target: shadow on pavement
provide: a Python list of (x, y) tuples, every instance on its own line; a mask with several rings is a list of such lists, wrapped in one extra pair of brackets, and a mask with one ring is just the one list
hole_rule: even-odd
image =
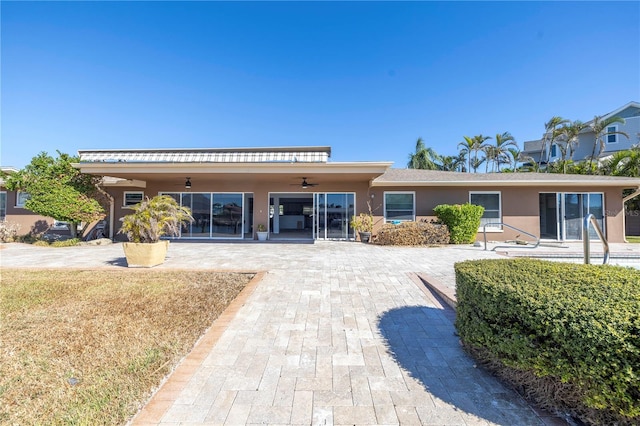
[[(540, 424), (540, 420), (530, 407), (514, 392), (503, 387), (494, 377), (475, 367), (474, 360), (464, 352), (455, 331), (453, 324), (444, 314), (443, 310), (425, 306), (413, 306), (393, 309), (382, 314), (379, 318), (378, 327), (385, 340), (389, 352), (399, 365), (424, 387), (433, 397), (437, 410), (433, 410), (435, 415), (446, 417), (432, 420), (437, 421), (453, 422), (461, 420), (468, 421), (470, 416), (499, 424)], [(450, 410), (443, 409), (446, 405), (450, 405)]]
[(128, 265), (125, 257), (121, 257), (119, 258), (115, 258), (111, 260), (106, 261), (105, 263), (112, 266), (128, 267)]

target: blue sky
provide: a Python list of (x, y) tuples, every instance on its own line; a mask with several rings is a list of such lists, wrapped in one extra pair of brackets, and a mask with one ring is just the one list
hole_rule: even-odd
[(395, 161), (395, 167), (404, 167), (418, 137), (441, 154), (453, 155), (464, 135), (492, 135), (509, 130), (519, 143), (542, 136), (544, 122), (554, 115), (586, 121), (640, 98), (640, 3), (634, 2), (118, 2), (1, 2), (1, 165), (22, 168), (40, 151), (76, 153), (78, 149), (235, 147), (317, 145), (333, 147), (332, 161)]

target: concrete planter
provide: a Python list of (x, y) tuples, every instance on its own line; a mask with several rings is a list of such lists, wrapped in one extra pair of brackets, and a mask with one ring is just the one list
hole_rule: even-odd
[(268, 238), (268, 232), (266, 231), (257, 231), (256, 233), (259, 241), (266, 241)]
[(369, 243), (371, 238), (372, 233), (371, 232), (359, 231), (360, 241), (364, 243)]
[(152, 267), (164, 263), (169, 244), (169, 240), (165, 240), (155, 243), (137, 243), (127, 242), (123, 243), (123, 247), (128, 267)]

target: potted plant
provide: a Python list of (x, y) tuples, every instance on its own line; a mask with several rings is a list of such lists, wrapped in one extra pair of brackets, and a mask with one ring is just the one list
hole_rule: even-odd
[(266, 241), (268, 237), (268, 233), (265, 225), (263, 224), (258, 224), (257, 226), (257, 230), (256, 234), (259, 241)]
[(361, 242), (367, 243), (370, 241), (373, 229), (373, 215), (365, 213), (360, 213), (359, 215), (355, 215), (351, 217), (350, 225), (353, 229), (359, 233), (360, 238)]
[(123, 243), (123, 247), (127, 261), (128, 267), (152, 267), (163, 263), (169, 246), (169, 240), (159, 240), (163, 236), (175, 236), (179, 234), (182, 224), (193, 222), (190, 209), (179, 205), (171, 196), (160, 195), (150, 199), (148, 198), (132, 207), (133, 213), (125, 216), (119, 233), (126, 234), (130, 242)]

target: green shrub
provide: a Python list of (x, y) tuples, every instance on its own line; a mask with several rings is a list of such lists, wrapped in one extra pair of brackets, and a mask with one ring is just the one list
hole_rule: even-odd
[[(638, 424), (640, 420), (640, 271), (614, 266), (569, 264), (528, 259), (470, 261), (456, 264), (457, 319), (456, 326), (465, 346), (496, 360), (508, 367), (531, 375), (558, 384), (559, 392), (549, 396), (544, 405), (570, 411), (590, 423)], [(575, 404), (565, 404), (573, 399), (561, 393), (565, 391), (575, 397)], [(525, 389), (526, 393), (536, 395), (536, 389)]]
[(484, 212), (484, 207), (468, 203), (461, 205), (439, 205), (434, 208), (434, 212), (440, 221), (448, 226), (451, 243), (458, 244), (466, 244), (474, 242), (480, 225), (480, 220)]
[(449, 244), (449, 232), (446, 225), (435, 224), (426, 222), (403, 222), (397, 225), (387, 224), (380, 229), (376, 235), (376, 243), (382, 245), (399, 245), (410, 246), (439, 244)]
[(53, 247), (65, 247), (78, 246), (81, 241), (80, 239), (76, 238), (72, 238), (70, 239), (53, 241), (50, 245)]

